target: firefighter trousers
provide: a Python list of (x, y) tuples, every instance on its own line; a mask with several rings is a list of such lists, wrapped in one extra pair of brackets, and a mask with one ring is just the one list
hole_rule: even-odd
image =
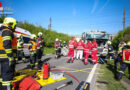
[(32, 69), (35, 67), (36, 59), (36, 54), (31, 54), (30, 57), (30, 65)]
[(130, 76), (130, 64), (122, 62), (121, 67), (119, 73), (118, 78), (122, 78), (122, 77), (124, 74), (125, 69), (128, 67), (129, 78)]
[(36, 66), (39, 68), (41, 68), (41, 59), (43, 54), (43, 50), (41, 49), (37, 49), (36, 54)]
[(14, 68), (15, 64), (14, 64), (10, 66), (9, 67), (9, 62), (8, 58), (4, 58), (6, 59), (2, 58), (1, 60), (0, 58), (0, 73), (1, 79), (0, 77), (2, 84), (1, 90), (11, 90), (11, 80), (13, 80), (14, 72)]
[(25, 63), (25, 59), (23, 50), (18, 50), (17, 53), (17, 57), (18, 59), (21, 58)]

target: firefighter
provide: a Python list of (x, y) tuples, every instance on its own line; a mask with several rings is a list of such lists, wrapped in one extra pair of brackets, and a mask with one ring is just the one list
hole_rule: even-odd
[(130, 80), (130, 41), (128, 41), (126, 46), (124, 46), (122, 50), (123, 50), (122, 61), (124, 62), (122, 62), (120, 70), (118, 76), (119, 81), (122, 77), (126, 68), (128, 67), (129, 78)]
[[(22, 34), (17, 34), (17, 59), (22, 58), (22, 60), (25, 64), (26, 61), (25, 60), (23, 49), (23, 47), (24, 41), (23, 43), (23, 38)], [(15, 61), (18, 63), (18, 60)]]
[(44, 42), (43, 44), (43, 38), (42, 37), (43, 33), (41, 32), (39, 32), (37, 38), (37, 42), (36, 40), (37, 44), (37, 49), (36, 54), (37, 60), (36, 61), (37, 63), (36, 64), (37, 68), (41, 69), (41, 60), (43, 53), (44, 46), (43, 48), (44, 44), (43, 46)]
[(82, 60), (83, 58), (83, 52), (85, 44), (83, 43), (81, 39), (77, 42), (76, 46), (77, 52), (77, 58), (76, 56), (77, 60), (79, 59)]
[(55, 58), (58, 58), (60, 55), (60, 43), (58, 38), (57, 37), (54, 44), (55, 50), (55, 54), (56, 54)]
[(84, 63), (86, 66), (90, 52), (91, 48), (91, 43), (88, 39), (86, 46), (85, 44), (84, 53), (84, 59), (85, 57)]
[(61, 51), (62, 51), (63, 56), (67, 56), (68, 52), (67, 46), (68, 48), (66, 41), (63, 42), (63, 47)]
[(1, 69), (0, 67), (1, 71), (0, 69), (1, 79), (0, 79), (2, 83), (2, 85), (1, 90), (11, 90), (11, 80), (13, 80), (14, 71), (15, 69), (14, 70), (15, 61), (13, 56), (13, 52), (12, 52), (14, 41), (14, 36), (13, 32), (15, 31), (16, 25), (16, 20), (14, 18), (8, 17), (4, 19), (3, 24), (0, 30), (0, 63)]
[(30, 65), (32, 69), (35, 67), (36, 59), (36, 48), (37, 50), (36, 41), (36, 35), (34, 34), (31, 35), (31, 41), (30, 39), (29, 44), (30, 58)]
[(116, 57), (115, 56), (113, 47), (111, 41), (109, 41), (107, 42), (108, 48), (108, 53), (105, 59), (106, 61), (107, 63), (107, 61), (110, 57), (111, 55), (114, 60), (114, 64), (115, 62)]
[(97, 58), (98, 60), (97, 53), (97, 49), (98, 45), (96, 41), (96, 39), (94, 39), (92, 43), (92, 48), (91, 46), (92, 52), (92, 54), (91, 55), (93, 64), (97, 63)]
[(74, 37), (72, 37), (72, 38), (69, 42), (69, 46), (68, 59), (67, 63), (68, 63), (72, 62), (73, 64), (74, 58), (74, 50), (76, 45)]
[(122, 48), (124, 47), (125, 43), (126, 42), (121, 42), (119, 45), (118, 51), (117, 55), (118, 55), (116, 59), (115, 58), (114, 67), (117, 72), (117, 70), (118, 63), (119, 61), (121, 66), (122, 61)]

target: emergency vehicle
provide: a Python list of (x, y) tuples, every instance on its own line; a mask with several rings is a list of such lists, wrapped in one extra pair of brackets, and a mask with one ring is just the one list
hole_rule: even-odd
[[(17, 27), (16, 28), (14, 33), (16, 37), (18, 33), (19, 34), (22, 34), (23, 36), (23, 40), (24, 44), (23, 45), (23, 49), (25, 57), (27, 57), (31, 54), (29, 54), (28, 45), (31, 35), (31, 33), (27, 30)], [(0, 24), (0, 28), (1, 26), (3, 24)]]
[(83, 33), (82, 35), (82, 39), (86, 44), (87, 40), (93, 41), (91, 40), (95, 39), (96, 39), (96, 40), (98, 44), (98, 49), (97, 47), (98, 51), (97, 55), (100, 56), (106, 56), (108, 52), (108, 51), (107, 47), (108, 49), (107, 42), (109, 39), (109, 34), (108, 34), (104, 31), (99, 31), (95, 30), (93, 31), (88, 31)]

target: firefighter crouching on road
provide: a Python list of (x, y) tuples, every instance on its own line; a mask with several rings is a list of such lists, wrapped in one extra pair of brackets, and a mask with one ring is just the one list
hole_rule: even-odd
[(36, 64), (37, 68), (41, 69), (41, 60), (43, 53), (43, 48), (44, 50), (43, 43), (43, 38), (42, 37), (43, 33), (41, 32), (39, 32), (37, 38), (36, 43), (37, 47), (36, 54)]
[(2, 86), (0, 90), (11, 90), (11, 80), (13, 79), (14, 69), (15, 61), (13, 57), (12, 46), (14, 45), (12, 45), (14, 41), (14, 36), (13, 32), (15, 31), (16, 25), (16, 20), (14, 18), (8, 17), (4, 19), (3, 24), (0, 30), (0, 64), (1, 68), (0, 69), (1, 73), (0, 71), (1, 76), (0, 80), (2, 81), (0, 81), (2, 84)]
[[(25, 64), (26, 61), (25, 60), (23, 49), (23, 47), (24, 41), (23, 43), (23, 38), (22, 34), (17, 34), (17, 59), (22, 58), (22, 60)], [(18, 60), (16, 60), (16, 63), (18, 63)]]
[(109, 41), (107, 42), (108, 46), (108, 53), (105, 59), (107, 63), (107, 59), (108, 61), (111, 55), (114, 60), (114, 65), (115, 63), (116, 56), (115, 58), (115, 56), (113, 47), (111, 41)]
[(118, 76), (119, 81), (122, 77), (126, 68), (128, 67), (129, 78), (130, 80), (130, 41), (128, 41), (126, 46), (124, 46), (122, 50), (123, 50), (122, 61), (124, 62), (122, 62), (120, 70)]
[(32, 70), (35, 66), (36, 60), (36, 48), (37, 50), (36, 43), (36, 35), (34, 34), (31, 35), (31, 41), (30, 39), (29, 44), (30, 58), (30, 64)]
[(74, 50), (76, 45), (74, 37), (71, 38), (73, 39), (69, 41), (69, 46), (68, 59), (67, 63), (68, 63), (72, 62), (73, 64), (74, 58)]
[(91, 55), (93, 64), (97, 63), (98, 59), (97, 54), (97, 49), (98, 45), (96, 41), (96, 39), (94, 39), (92, 43), (92, 48), (91, 46), (92, 51)]
[(55, 58), (58, 58), (60, 55), (61, 49), (60, 51), (61, 47), (60, 49), (60, 43), (58, 38), (57, 37), (54, 44), (55, 50), (55, 54), (56, 54)]
[(85, 44), (84, 53), (84, 59), (85, 57), (84, 64), (86, 65), (88, 61), (88, 59), (91, 49), (91, 43), (88, 39), (86, 46)]

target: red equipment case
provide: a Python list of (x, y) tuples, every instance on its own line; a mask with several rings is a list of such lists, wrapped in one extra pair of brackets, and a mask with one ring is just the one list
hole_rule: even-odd
[(41, 87), (39, 83), (30, 76), (29, 76), (25, 78), (24, 77), (24, 81), (23, 79), (19, 85), (19, 90), (40, 90), (40, 86)]

